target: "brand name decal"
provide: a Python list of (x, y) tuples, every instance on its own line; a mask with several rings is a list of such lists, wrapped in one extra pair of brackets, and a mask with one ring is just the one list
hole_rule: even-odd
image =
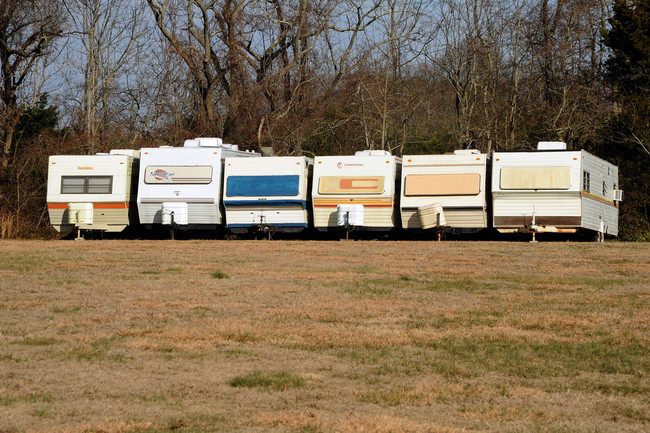
[(341, 162), (337, 163), (337, 168), (342, 169), (340, 168), (347, 167), (362, 167), (365, 165), (362, 163), (346, 163)]
[(162, 169), (155, 169), (157, 170), (151, 172), (150, 175), (155, 178), (155, 179), (160, 181), (165, 180), (170, 180), (173, 175), (174, 177), (174, 173), (167, 172), (166, 170)]

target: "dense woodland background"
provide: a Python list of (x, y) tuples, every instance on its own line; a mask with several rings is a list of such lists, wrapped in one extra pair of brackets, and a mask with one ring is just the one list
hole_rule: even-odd
[(53, 235), (48, 225), (45, 198), (48, 155), (57, 154), (86, 154), (112, 149), (181, 144), (185, 138), (214, 135), (248, 150), (270, 145), (278, 155), (350, 154), (361, 149), (386, 149), (398, 155), (405, 153), (442, 153), (461, 148), (477, 148), (483, 151), (534, 148), (539, 140), (562, 140), (572, 149), (583, 148), (618, 165), (625, 196), (621, 209), (621, 239), (650, 241), (650, 0), (428, 0), (0, 0), (0, 238)]

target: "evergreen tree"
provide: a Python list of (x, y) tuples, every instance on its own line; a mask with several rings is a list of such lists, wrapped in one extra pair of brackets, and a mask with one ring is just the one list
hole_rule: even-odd
[(48, 96), (46, 94), (41, 96), (38, 103), (33, 107), (26, 109), (20, 119), (16, 127), (15, 136), (17, 142), (28, 142), (40, 134), (45, 131), (51, 132), (55, 130), (59, 121), (59, 115), (58, 108), (54, 106), (48, 106)]
[(613, 51), (606, 64), (605, 80), (611, 85), (611, 96), (615, 108), (613, 117), (605, 129), (603, 147), (598, 153), (615, 161), (619, 166), (622, 186), (626, 193), (626, 199), (622, 207), (621, 218), (621, 237), (626, 240), (650, 240), (650, 149), (650, 0), (639, 0), (635, 1), (615, 0), (613, 9), (614, 13), (610, 21), (611, 28), (603, 34), (603, 43)]

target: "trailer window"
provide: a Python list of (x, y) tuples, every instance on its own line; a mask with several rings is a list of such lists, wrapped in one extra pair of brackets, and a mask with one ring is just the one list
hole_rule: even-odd
[(260, 175), (258, 176), (228, 176), (226, 183), (226, 196), (231, 197), (257, 197), (280, 196), (295, 196), (299, 194), (299, 189), (300, 175)]
[(478, 195), (480, 192), (480, 184), (481, 178), (479, 173), (469, 173), (467, 174), (438, 174), (416, 175), (408, 175), (405, 179), (404, 192), (405, 196), (441, 196), (464, 195)]
[(113, 176), (62, 176), (61, 181), (61, 194), (112, 194), (112, 188)]
[(563, 190), (571, 188), (571, 168), (568, 166), (543, 167), (517, 166), (515, 167), (505, 167), (501, 168), (500, 179), (500, 188), (506, 190), (510, 189), (529, 190), (549, 189), (552, 190)]
[(213, 166), (148, 166), (145, 170), (145, 184), (209, 184), (212, 182)]
[(583, 191), (590, 192), (590, 173), (587, 171), (583, 171)]
[(371, 194), (381, 194), (384, 190), (384, 176), (376, 176), (374, 177), (321, 177), (319, 180), (319, 186), (318, 190), (320, 194), (339, 194), (348, 195)]

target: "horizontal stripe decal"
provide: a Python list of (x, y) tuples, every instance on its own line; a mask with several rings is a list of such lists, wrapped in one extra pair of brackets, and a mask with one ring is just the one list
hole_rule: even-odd
[(306, 208), (306, 201), (296, 200), (228, 200), (223, 202), (226, 207), (230, 206), (237, 207), (256, 207), (254, 208), (265, 207), (280, 206), (299, 207)]
[(342, 179), (340, 182), (340, 189), (345, 190), (355, 190), (359, 189), (364, 190), (376, 190), (377, 188), (376, 184), (379, 182), (379, 179), (368, 179), (363, 178), (359, 179)]
[(607, 205), (614, 207), (616, 207), (616, 203), (612, 201), (596, 195), (589, 193), (585, 191), (581, 191), (581, 197), (584, 198), (592, 199), (601, 203)]
[[(92, 203), (94, 209), (127, 209), (130, 207), (129, 203), (112, 203)], [(68, 203), (48, 203), (48, 209), (68, 209)]]
[(206, 204), (215, 204), (215, 198), (175, 198), (167, 197), (165, 198), (141, 198), (138, 202), (145, 204), (161, 204), (164, 202), (195, 203)]
[[(582, 224), (582, 220), (580, 216), (539, 216), (535, 215), (535, 224), (542, 226), (571, 227), (580, 227)], [(494, 216), (493, 221), (495, 227), (522, 227), (532, 224), (532, 216), (528, 215), (516, 215), (512, 216)]]
[(360, 198), (356, 198), (352, 199), (348, 198), (325, 199), (321, 198), (314, 198), (313, 201), (316, 204), (367, 204), (393, 204), (393, 202), (390, 198), (386, 199), (376, 199)]
[[(363, 204), (364, 207), (374, 207), (372, 208), (380, 207), (390, 208), (394, 207), (390, 204)], [(315, 209), (316, 208), (337, 208), (339, 204), (314, 204)]]

